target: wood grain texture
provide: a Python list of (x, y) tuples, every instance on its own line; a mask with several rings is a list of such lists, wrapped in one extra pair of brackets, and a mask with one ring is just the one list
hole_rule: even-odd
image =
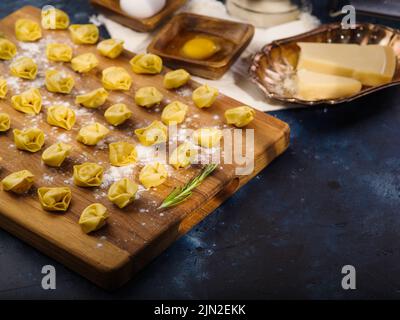
[[(67, 31), (43, 31), (43, 39), (36, 44), (19, 43), (14, 37), (14, 23), (19, 18), (27, 18), (40, 21), (40, 10), (33, 7), (25, 7), (0, 21), (0, 30), (12, 41), (18, 44), (19, 54), (34, 56), (39, 64), (39, 77), (34, 81), (17, 80), (9, 75), (9, 62), (0, 62), (0, 74), (11, 82), (7, 100), (0, 100), (0, 111), (10, 114), (12, 121), (12, 129), (36, 126), (42, 129), (46, 135), (45, 148), (62, 137), (68, 139), (73, 148), (70, 158), (60, 169), (49, 168), (41, 163), (41, 152), (33, 154), (16, 150), (12, 136), (12, 130), (0, 135), (0, 155), (3, 159), (0, 168), (0, 180), (13, 171), (27, 169), (35, 173), (35, 186), (29, 194), (20, 197), (0, 190), (0, 226), (50, 256), (102, 287), (109, 289), (118, 287), (126, 282), (139, 270), (177, 239), (200, 221), (286, 149), (289, 142), (289, 129), (288, 124), (258, 111), (255, 119), (248, 127), (255, 131), (255, 168), (252, 174), (247, 176), (235, 176), (234, 165), (223, 165), (196, 190), (190, 200), (174, 208), (161, 212), (156, 209), (173, 188), (186, 182), (201, 170), (198, 166), (173, 171), (165, 184), (153, 190), (141, 192), (139, 198), (130, 206), (121, 210), (111, 204), (105, 197), (106, 188), (86, 189), (71, 185), (72, 165), (88, 161), (100, 163), (109, 171), (107, 144), (91, 148), (74, 141), (81, 124), (94, 121), (106, 124), (103, 116), (104, 110), (114, 103), (126, 103), (133, 113), (133, 118), (123, 125), (112, 131), (106, 143), (122, 140), (137, 143), (132, 131), (160, 118), (160, 110), (141, 108), (135, 105), (133, 98), (136, 89), (150, 85), (157, 87), (164, 95), (163, 107), (168, 101), (179, 100), (189, 105), (188, 118), (193, 118), (186, 126), (194, 128), (205, 126), (222, 125), (224, 110), (242, 104), (221, 94), (213, 107), (207, 110), (200, 110), (193, 105), (190, 92), (199, 85), (191, 81), (184, 90), (169, 91), (162, 88), (162, 75), (151, 76), (137, 75), (132, 72), (127, 61), (134, 55), (126, 51), (117, 59), (113, 60), (97, 55), (95, 46), (77, 46), (72, 44)], [(127, 92), (111, 92), (106, 104), (97, 110), (88, 110), (74, 105), (74, 96), (82, 91), (88, 91), (101, 86), (100, 76), (103, 69), (112, 65), (124, 67), (132, 76), (134, 86)], [(97, 68), (82, 76), (73, 72), (69, 64), (47, 62), (42, 51), (47, 42), (60, 42), (72, 45), (75, 55), (85, 52), (94, 52), (101, 63)], [(54, 214), (43, 211), (36, 196), (36, 188), (43, 186), (65, 186), (71, 187), (73, 198), (70, 208), (65, 214)], [(40, 85), (44, 103), (42, 113), (34, 118), (15, 111), (10, 104), (10, 96), (25, 89)], [(77, 223), (82, 209), (94, 202), (101, 202), (109, 209), (110, 216), (106, 227), (90, 235), (84, 234)], [(46, 106), (58, 103), (67, 103), (78, 113), (77, 122), (71, 131), (50, 127), (45, 120)], [(43, 74), (47, 68), (55, 68), (73, 74), (76, 84), (71, 95), (51, 94), (43, 86)], [(128, 176), (137, 181), (138, 164)]]
[(151, 17), (144, 19), (137, 19), (129, 16), (120, 8), (119, 1), (113, 0), (91, 0), (91, 3), (94, 5), (108, 17), (108, 18), (137, 31), (144, 32), (148, 32), (153, 30), (162, 23), (176, 11), (185, 4), (187, 0), (167, 0), (165, 7), (161, 11), (155, 15)]

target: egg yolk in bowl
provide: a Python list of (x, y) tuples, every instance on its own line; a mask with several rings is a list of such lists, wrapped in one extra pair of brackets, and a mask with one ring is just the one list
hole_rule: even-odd
[(204, 60), (209, 58), (215, 54), (220, 49), (217, 43), (210, 38), (202, 37), (196, 37), (187, 41), (183, 46), (181, 50), (182, 55), (187, 58), (198, 60)]

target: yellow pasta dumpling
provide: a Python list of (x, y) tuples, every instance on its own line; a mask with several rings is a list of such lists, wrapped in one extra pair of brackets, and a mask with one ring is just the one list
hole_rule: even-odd
[(8, 89), (7, 87), (7, 83), (5, 79), (0, 78), (0, 99), (4, 99), (6, 97)]
[(210, 87), (206, 84), (202, 86), (201, 86), (194, 90), (192, 95), (192, 99), (196, 106), (200, 108), (207, 108), (211, 106), (214, 103), (218, 96), (218, 91), (216, 88)]
[(103, 88), (98, 88), (88, 93), (81, 95), (76, 96), (75, 103), (83, 105), (84, 107), (91, 108), (97, 108), (105, 103), (108, 97), (108, 92)]
[(11, 63), (10, 67), (10, 71), (13, 76), (19, 77), (24, 79), (33, 80), (35, 79), (37, 74), (38, 68), (37, 64), (31, 58), (27, 57), (21, 57)]
[(16, 37), (19, 41), (32, 42), (37, 40), (41, 38), (42, 36), (41, 29), (39, 25), (39, 24), (32, 20), (26, 19), (18, 19), (15, 24), (15, 31)]
[(92, 187), (99, 186), (102, 182), (104, 170), (103, 167), (95, 163), (91, 163), (87, 162), (80, 165), (75, 165), (73, 168), (73, 180), (75, 185), (82, 187)]
[(88, 125), (81, 128), (79, 132), (76, 140), (86, 145), (95, 145), (103, 139), (105, 138), (105, 137), (109, 132), (109, 131), (106, 127), (99, 123), (95, 123)]
[(45, 187), (39, 187), (37, 193), (38, 191), (38, 197), (43, 209), (48, 211), (61, 212), (66, 212), (70, 204), (72, 198), (72, 194), (70, 188), (66, 187), (51, 187), (53, 188)]
[(154, 87), (143, 87), (139, 89), (138, 89), (135, 95), (135, 101), (137, 105), (144, 107), (149, 108), (160, 103), (162, 101), (163, 97), (162, 93)]
[(83, 232), (87, 234), (97, 230), (104, 226), (108, 217), (107, 208), (99, 203), (93, 203), (84, 209), (81, 215), (79, 220), (79, 224), (81, 227)]
[(139, 180), (143, 186), (147, 189), (148, 189), (152, 187), (156, 187), (164, 183), (168, 177), (168, 173), (165, 167), (165, 165), (158, 162), (154, 163), (148, 164), (142, 168), (139, 174)]
[(124, 41), (116, 39), (108, 39), (100, 42), (97, 46), (98, 51), (104, 56), (105, 56), (112, 59), (116, 58), (120, 55), (123, 50), (123, 47)]
[(45, 150), (42, 154), (42, 161), (47, 165), (53, 167), (60, 167), (66, 158), (70, 153), (72, 146), (64, 143), (62, 142), (58, 142), (45, 149)]
[(138, 189), (138, 185), (134, 182), (127, 178), (124, 178), (115, 182), (111, 185), (108, 191), (108, 199), (117, 206), (122, 209), (134, 201), (136, 193)]
[(68, 28), (70, 22), (68, 14), (61, 10), (56, 8), (50, 8), (50, 7), (41, 11), (41, 23), (43, 28), (45, 29), (49, 29), (53, 30), (58, 29), (64, 29)]
[(190, 75), (186, 70), (182, 69), (178, 69), (178, 70), (171, 71), (166, 73), (164, 77), (163, 82), (165, 88), (170, 89), (178, 88), (186, 84), (190, 79)]
[(109, 143), (109, 154), (110, 164), (114, 166), (123, 166), (134, 163), (137, 161), (137, 154), (136, 150), (135, 145), (131, 144), (127, 142), (117, 142), (113, 143)]
[(195, 143), (203, 147), (207, 148), (211, 148), (219, 145), (219, 143), (223, 135), (221, 130), (216, 128), (200, 128), (202, 129), (195, 130), (193, 134), (193, 139)]
[(119, 103), (111, 106), (105, 111), (104, 115), (107, 122), (115, 126), (117, 126), (123, 123), (132, 116), (132, 113), (125, 104), (121, 103)]
[(41, 110), (42, 104), (42, 100), (41, 95), (39, 90), (35, 88), (32, 88), (28, 90), (23, 92), (19, 95), (12, 96), (11, 98), (12, 106), (17, 110), (24, 113), (33, 115), (35, 114), (39, 114)]
[(186, 167), (192, 163), (197, 155), (197, 151), (193, 146), (186, 142), (181, 144), (174, 150), (170, 156), (169, 161), (169, 162), (173, 167), (177, 169)]
[(183, 122), (185, 117), (188, 110), (188, 106), (178, 101), (174, 101), (166, 106), (163, 110), (161, 115), (161, 119), (164, 124), (168, 125), (173, 123), (178, 124)]
[(167, 139), (167, 127), (161, 122), (157, 120), (154, 120), (149, 126), (142, 128), (136, 129), (135, 132), (136, 135), (141, 144), (145, 146), (148, 146), (165, 142)]
[(70, 31), (71, 37), (74, 43), (79, 44), (95, 44), (98, 40), (99, 35), (99, 31), (96, 25), (92, 24), (72, 24), (74, 25), (70, 25), (69, 29)]
[(21, 150), (28, 151), (33, 153), (39, 151), (43, 147), (45, 138), (43, 131), (37, 128), (31, 128), (23, 130), (15, 129), (13, 132), (14, 136), (14, 141), (17, 148)]
[(76, 121), (76, 117), (75, 113), (72, 109), (62, 105), (56, 105), (54, 106), (50, 106), (47, 110), (47, 121), (50, 125), (59, 127), (67, 130), (71, 130)]
[(80, 73), (84, 73), (88, 72), (94, 68), (99, 64), (99, 62), (95, 55), (92, 53), (84, 53), (86, 54), (82, 54), (75, 57), (71, 60), (71, 66), (73, 70)]
[(67, 73), (63, 71), (53, 70), (48, 70), (45, 74), (45, 84), (48, 91), (58, 93), (62, 93), (66, 94), (70, 93), (73, 88), (75, 84), (75, 81), (73, 77)]
[(4, 38), (0, 38), (0, 59), (3, 60), (10, 60), (16, 55), (17, 49), (14, 43)]
[(104, 69), (102, 73), (102, 83), (105, 89), (114, 90), (125, 90), (125, 91), (130, 89), (132, 83), (132, 79), (128, 72), (123, 68), (121, 67), (111, 67)]
[(32, 186), (34, 182), (34, 176), (30, 171), (26, 170), (22, 170), (17, 172), (12, 173), (6, 177), (1, 181), (3, 188), (6, 191), (11, 191), (17, 194), (21, 194), (27, 192)]
[(58, 43), (48, 43), (46, 47), (46, 55), (49, 60), (59, 62), (67, 62), (71, 61), (73, 53), (72, 48), (66, 44)]
[(162, 60), (159, 56), (152, 54), (138, 54), (130, 60), (130, 64), (132, 68), (133, 72), (137, 73), (138, 74), (157, 74), (161, 72), (163, 65)]
[(241, 107), (232, 108), (225, 111), (225, 117), (227, 124), (232, 124), (237, 127), (243, 127), (250, 123), (254, 118), (255, 114), (255, 110), (247, 106), (239, 106)]
[(11, 123), (10, 116), (6, 113), (0, 113), (0, 132), (5, 132), (9, 130), (10, 128)]

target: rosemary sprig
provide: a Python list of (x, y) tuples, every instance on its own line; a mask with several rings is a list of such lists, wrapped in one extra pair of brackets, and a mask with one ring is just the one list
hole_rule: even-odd
[(177, 205), (185, 201), (192, 195), (192, 191), (202, 183), (205, 179), (208, 176), (215, 170), (218, 165), (216, 164), (207, 164), (203, 169), (200, 174), (192, 179), (182, 187), (177, 187), (167, 196), (159, 207), (161, 209), (172, 207)]

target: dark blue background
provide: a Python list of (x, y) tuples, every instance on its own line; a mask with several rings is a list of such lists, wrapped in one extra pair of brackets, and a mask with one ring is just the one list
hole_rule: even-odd
[[(291, 148), (254, 179), (202, 223), (172, 246), (122, 289), (112, 293), (105, 292), (14, 237), (0, 230), (0, 298), (65, 298), (69, 299), (88, 298), (254, 298), (258, 299), (301, 298), (347, 299), (362, 298), (400, 298), (400, 152), (399, 147), (400, 125), (400, 90), (397, 86), (342, 106), (300, 109), (275, 112), (272, 114), (289, 123), (292, 131)], [(50, 2), (69, 12), (73, 22), (85, 22), (94, 11), (85, 1), (68, 0)], [(57, 270), (57, 290), (45, 291), (41, 289), (41, 267), (47, 264), (55, 265)], [(357, 271), (357, 291), (344, 291), (341, 287), (341, 267), (347, 264), (354, 265)], [(24, 1), (2, 0), (0, 6), (0, 18), (27, 4), (42, 6), (51, 1)], [(314, 1), (315, 12), (326, 21), (327, 1)]]

